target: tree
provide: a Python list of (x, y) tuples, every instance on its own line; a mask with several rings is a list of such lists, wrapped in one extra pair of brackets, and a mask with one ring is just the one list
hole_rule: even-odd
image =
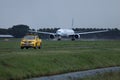
[(4, 35), (7, 34), (8, 34), (8, 30), (6, 29), (0, 28), (0, 34)]
[(28, 32), (29, 28), (29, 26), (21, 24), (19, 25), (15, 25), (11, 28), (8, 29), (8, 32), (12, 35), (17, 38), (21, 38), (22, 37)]

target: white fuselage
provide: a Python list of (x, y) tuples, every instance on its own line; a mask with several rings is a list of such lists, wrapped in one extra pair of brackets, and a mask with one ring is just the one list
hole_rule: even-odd
[(57, 35), (62, 36), (67, 36), (67, 37), (71, 35), (74, 35), (76, 33), (71, 29), (58, 29), (56, 32)]

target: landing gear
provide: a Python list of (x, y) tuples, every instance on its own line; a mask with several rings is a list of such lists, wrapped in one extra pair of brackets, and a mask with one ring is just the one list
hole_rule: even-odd
[(75, 41), (75, 36), (73, 34), (71, 37), (72, 42), (73, 41)]
[(75, 38), (70, 39), (73, 41), (75, 41)]
[(62, 38), (58, 38), (58, 41), (62, 40), (60, 39)]
[(58, 36), (58, 41), (60, 41), (61, 40), (61, 36), (59, 34)]

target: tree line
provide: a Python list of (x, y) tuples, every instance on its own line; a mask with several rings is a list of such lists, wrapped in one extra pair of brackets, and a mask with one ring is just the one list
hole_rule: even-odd
[(20, 38), (24, 36), (28, 31), (30, 29), (29, 26), (20, 24), (21, 25), (14, 25), (13, 27), (6, 29), (0, 29), (0, 34), (4, 35), (8, 34), (6, 35), (12, 35), (16, 38)]
[[(81, 35), (81, 38), (86, 39), (120, 39), (120, 30), (116, 28), (110, 29), (111, 28), (106, 29), (100, 28), (73, 28), (74, 31), (78, 33), (83, 32), (95, 31), (106, 30), (110, 30), (107, 32), (99, 33), (89, 34), (85, 34)], [(29, 29), (31, 28), (27, 25), (20, 24), (18, 25), (14, 25), (13, 27), (6, 29), (0, 28), (0, 34), (4, 35), (8, 34), (6, 35), (12, 35), (16, 38), (21, 38), (26, 35), (29, 31), (29, 30), (33, 30), (33, 31), (36, 29)], [(55, 33), (59, 28), (39, 28), (38, 31), (49, 32)], [(44, 39), (49, 38), (49, 35), (41, 34), (39, 34), (40, 37)]]

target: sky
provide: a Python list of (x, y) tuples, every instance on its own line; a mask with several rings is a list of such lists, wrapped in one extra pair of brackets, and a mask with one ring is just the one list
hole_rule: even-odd
[[(0, 28), (8, 28), (14, 26), (12, 25), (24, 24), (30, 26), (30, 28), (38, 29), (41, 28), (53, 28), (57, 27), (62, 28), (101, 28), (119, 28), (120, 30), (120, 0), (0, 0)], [(74, 24), (73, 27), (72, 26), (72, 19), (74, 20)]]

